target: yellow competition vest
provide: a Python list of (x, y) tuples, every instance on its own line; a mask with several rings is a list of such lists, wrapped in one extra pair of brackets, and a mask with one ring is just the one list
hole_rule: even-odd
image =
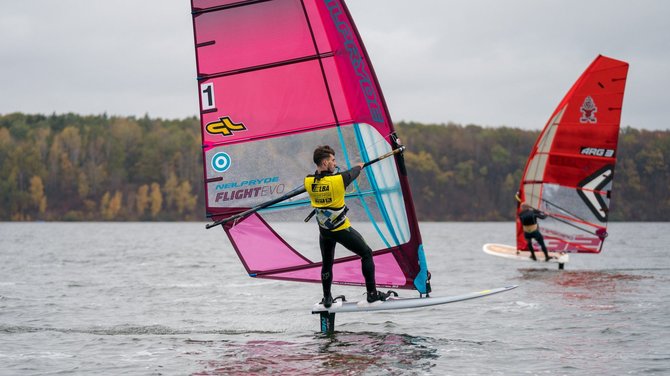
[(333, 231), (339, 231), (350, 227), (350, 223), (344, 212), (346, 208), (345, 203), (345, 188), (342, 175), (337, 174), (335, 175), (327, 175), (317, 179), (313, 176), (307, 176), (304, 180), (304, 186), (310, 198), (311, 204), (316, 210), (316, 218), (320, 227)]

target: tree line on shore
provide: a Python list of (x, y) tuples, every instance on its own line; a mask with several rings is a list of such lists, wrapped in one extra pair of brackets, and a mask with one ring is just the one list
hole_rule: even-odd
[[(14, 113), (0, 116), (0, 221), (48, 220), (99, 221), (182, 221), (205, 220), (199, 121), (196, 117), (169, 120), (145, 116), (141, 118), (100, 115), (88, 116), (73, 114), (47, 115)], [(492, 128), (470, 125), (401, 122), (396, 125), (398, 135), (408, 147), (405, 157), (417, 215), (422, 221), (510, 221), (514, 219), (514, 197), (530, 150), (540, 132), (507, 127)], [(670, 158), (670, 130), (652, 131), (623, 127), (620, 133), (610, 219), (618, 221), (670, 221), (670, 173), (667, 162)]]

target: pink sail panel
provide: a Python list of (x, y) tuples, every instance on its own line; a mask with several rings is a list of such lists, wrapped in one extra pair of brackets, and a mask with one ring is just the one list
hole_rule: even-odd
[[(274, 68), (203, 80), (203, 84), (213, 84), (216, 101), (219, 111), (202, 113), (204, 144), (209, 145), (218, 145), (269, 136), (279, 136), (292, 132), (305, 131), (317, 127), (332, 126), (335, 122), (319, 63), (315, 61), (309, 61)], [(227, 127), (222, 122), (222, 118), (228, 118), (231, 124), (239, 124), (240, 130), (232, 130), (229, 135), (224, 133)], [(301, 78), (299, 84), (288, 77)]]
[[(405, 288), (413, 282), (408, 281), (397, 261), (393, 255), (389, 252), (374, 255), (375, 270), (376, 282), (377, 286), (389, 288)], [(361, 270), (361, 262), (359, 258), (354, 258), (350, 260), (336, 262), (333, 267), (333, 283), (345, 285), (366, 285)], [(257, 277), (320, 283), (321, 281), (321, 264), (319, 263), (309, 268), (276, 273), (259, 274)]]
[(226, 227), (227, 232), (247, 270), (248, 273), (253, 274), (269, 270), (312, 264), (312, 262), (294, 250), (279, 237), (277, 233), (272, 230), (257, 214), (252, 214), (231, 227)]
[(198, 74), (202, 76), (223, 73), (297, 59), (315, 55), (313, 40), (299, 0), (286, 0), (282, 1), (267, 1), (248, 6), (242, 6), (199, 14), (195, 17), (196, 25), (196, 52), (199, 65)]
[[(286, 243), (257, 214), (252, 214), (231, 227), (226, 227), (226, 231), (231, 239), (239, 256), (249, 274), (258, 277), (311, 282), (320, 282), (321, 262), (313, 262), (303, 256)], [(374, 255), (376, 280), (378, 285), (388, 287), (402, 287), (410, 283), (407, 279), (395, 258), (391, 252), (381, 252)], [(361, 260), (357, 257), (349, 257), (335, 262), (333, 270), (334, 283), (361, 285), (365, 284), (361, 270)]]
[[(545, 235), (547, 247), (550, 251), (588, 253), (600, 253), (605, 238), (616, 157), (623, 99), (628, 68), (627, 63), (599, 55), (574, 84), (559, 104), (535, 143), (525, 168), (519, 191), (522, 201), (549, 214), (549, 218), (541, 222), (542, 231)], [(527, 248), (521, 223), (517, 217), (517, 247), (522, 250)]]

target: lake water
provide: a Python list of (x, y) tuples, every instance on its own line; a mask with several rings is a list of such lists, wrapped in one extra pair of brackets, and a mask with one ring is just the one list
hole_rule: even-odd
[[(670, 264), (668, 254), (670, 223), (611, 223), (603, 254), (573, 256), (563, 272), (542, 263), (519, 262), (486, 255), (481, 249), (484, 242), (513, 243), (514, 224), (510, 223), (421, 223), (421, 227), (435, 296), (453, 295), (518, 283), (516, 290), (480, 299), (428, 308), (390, 312), (337, 314), (335, 335), (327, 336), (318, 332), (318, 315), (312, 315), (309, 308), (320, 299), (320, 285), (249, 279), (221, 229), (204, 230), (204, 223), (0, 223), (0, 375), (188, 375), (267, 374), (298, 375), (581, 375), (670, 374)], [(346, 294), (350, 301), (362, 296), (364, 288), (334, 286), (334, 294)], [(399, 290), (402, 296), (414, 296), (410, 291)], [(304, 231), (296, 228), (294, 236), (303, 236)]]

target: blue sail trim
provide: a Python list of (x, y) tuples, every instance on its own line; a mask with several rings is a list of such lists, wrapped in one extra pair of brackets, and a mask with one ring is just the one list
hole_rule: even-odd
[[(383, 241), (387, 248), (390, 248), (391, 246), (379, 227), (376, 222), (369, 207), (362, 196), (358, 196), (361, 204), (364, 209), (367, 216), (370, 220), (378, 234)], [(343, 150), (346, 165), (349, 170), (351, 167), (349, 156), (343, 134), (340, 127), (337, 127), (338, 133), (338, 137)], [(369, 160), (365, 149), (359, 139), (360, 137), (360, 133), (357, 122), (354, 126), (355, 132), (359, 150), (361, 150), (361, 157), (365, 163), (369, 161)], [(362, 192), (356, 180), (353, 181), (355, 191)], [(373, 191), (376, 189), (373, 185)]]
[[(387, 228), (394, 241), (394, 245), (399, 245), (400, 243), (394, 227), (389, 216), (389, 214), (382, 197), (379, 193), (380, 189), (375, 178), (374, 170), (369, 166), (367, 172), (370, 177), (369, 180), (373, 191), (376, 192), (375, 198)], [(365, 148), (359, 124), (355, 122), (354, 127), (354, 131), (356, 138), (362, 157), (366, 162), (370, 160), (367, 150)], [(375, 223), (375, 226), (381, 237), (383, 237), (383, 235)], [(387, 247), (390, 247), (386, 241)], [(364, 202), (363, 205), (367, 205)], [(396, 223), (397, 225), (397, 218)]]
[(422, 294), (426, 294), (427, 290), (426, 288), (428, 277), (428, 271), (427, 264), (422, 244), (420, 244), (418, 248), (418, 258), (420, 269), (417, 275), (414, 280), (414, 285), (417, 290)]

